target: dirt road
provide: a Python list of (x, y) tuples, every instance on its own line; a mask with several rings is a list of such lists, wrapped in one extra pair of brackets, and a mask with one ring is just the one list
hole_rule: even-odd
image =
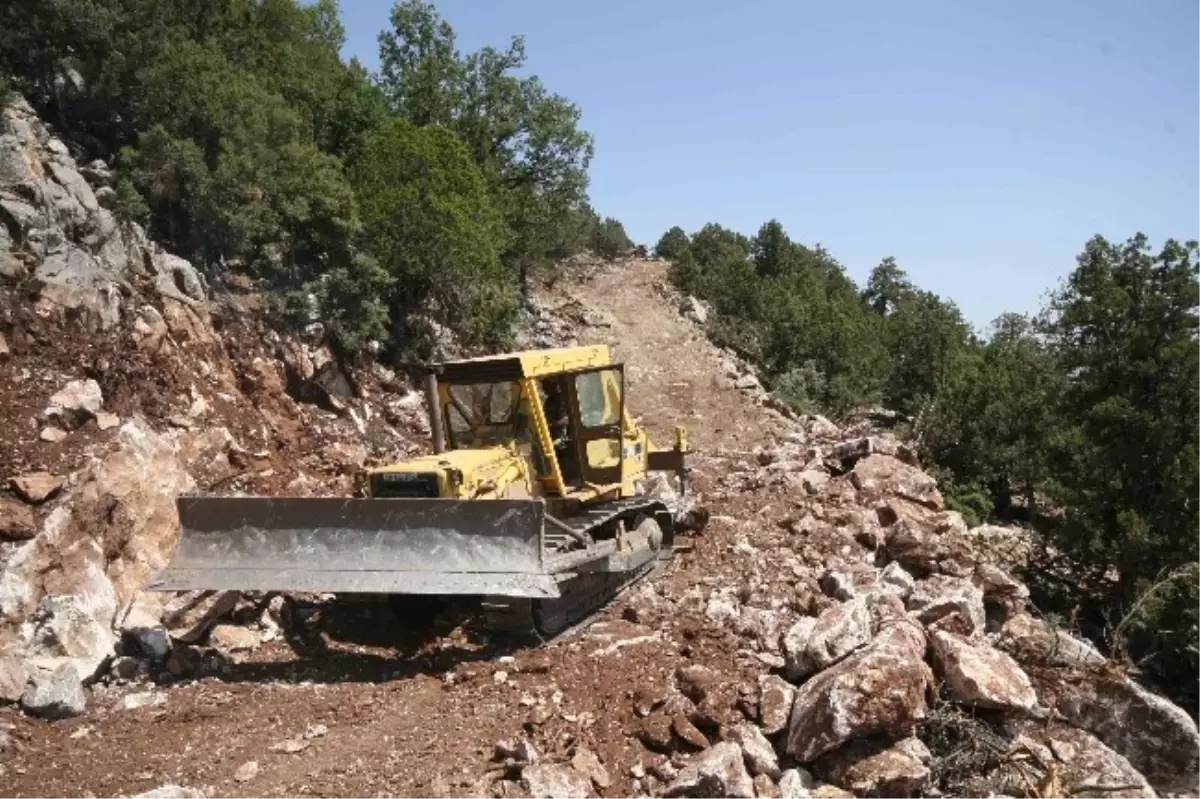
[[(295, 634), (263, 646), (240, 662), (229, 662), (219, 675), (160, 686), (149, 682), (94, 686), (85, 715), (56, 723), (32, 720), (11, 709), (0, 711), (0, 725), (10, 725), (0, 779), (6, 795), (130, 795), (171, 784), (222, 795), (490, 795), (515, 788), (494, 753), (500, 740), (527, 739), (545, 760), (566, 760), (581, 747), (596, 753), (610, 779), (601, 796), (629, 795), (642, 789), (633, 776), (652, 754), (638, 741), (633, 693), (658, 691), (680, 665), (704, 662), (732, 681), (750, 679), (762, 668), (727, 638), (705, 629), (702, 600), (692, 615), (671, 611), (664, 619), (646, 614), (644, 587), (614, 604), (591, 627), (544, 645), (507, 643), (474, 633), (469, 620), (451, 617), (432, 629), (420, 629), (415, 619), (398, 619), (386, 602), (331, 600), (300, 607), (306, 618), (294, 626)], [(626, 364), (630, 407), (665, 444), (676, 422), (686, 424), (698, 449), (748, 448), (782, 425), (779, 418), (748, 402), (724, 372), (726, 359), (708, 343), (697, 326), (677, 313), (662, 263), (638, 261), (598, 272), (584, 282), (560, 284), (544, 298), (551, 307), (579, 300), (604, 324), (584, 329), (580, 339), (609, 341)], [(707, 596), (715, 586), (737, 586), (742, 575), (729, 553), (738, 525), (719, 517), (751, 515), (760, 499), (746, 495), (708, 505), (718, 517), (658, 585), (651, 603)], [(730, 466), (698, 456), (695, 489), (709, 495), (713, 477)]]

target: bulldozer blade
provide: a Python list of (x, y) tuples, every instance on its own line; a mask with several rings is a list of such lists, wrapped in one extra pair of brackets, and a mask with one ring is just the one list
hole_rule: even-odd
[(355, 593), (495, 595), (537, 598), (559, 597), (556, 578), (543, 570), (543, 502), (532, 500), (368, 499), (232, 497), (182, 497), (177, 500), (181, 534), (171, 564), (153, 578), (148, 588), (159, 591), (206, 590), (238, 590)]

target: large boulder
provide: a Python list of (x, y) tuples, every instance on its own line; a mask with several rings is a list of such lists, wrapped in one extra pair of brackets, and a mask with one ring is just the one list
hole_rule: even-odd
[(116, 606), (110, 585), (100, 574), (94, 581), (99, 588), (99, 594), (46, 595), (24, 629), (23, 650), (31, 666), (46, 672), (58, 670), (63, 664), (69, 664), (81, 680), (88, 680), (97, 675), (113, 656), (116, 640), (111, 628), (112, 619)]
[[(1156, 793), (1145, 777), (1124, 757), (1107, 746), (1100, 740), (1086, 731), (1062, 723), (1028, 720), (1011, 720), (1007, 728), (1014, 737), (1014, 750), (1033, 754), (1044, 770), (1042, 796), (1156, 797)], [(1195, 794), (1195, 786), (1189, 790)]]
[(1107, 746), (1122, 756), (1160, 792), (1193, 795), (1200, 791), (1200, 733), (1195, 722), (1186, 711), (1163, 697), (1152, 693), (1126, 677), (1096, 674), (1060, 674), (1053, 680), (1042, 680), (1039, 687), (1050, 694), (1048, 703), (1071, 724), (1089, 731)]
[(787, 727), (795, 695), (795, 688), (777, 675), (768, 674), (759, 676), (759, 697), (758, 704), (760, 725), (765, 734), (774, 735)]
[(725, 730), (725, 739), (740, 745), (749, 773), (755, 776), (765, 775), (777, 780), (780, 776), (781, 771), (777, 755), (771, 744), (757, 726), (747, 723), (742, 723)]
[(743, 753), (740, 747), (731, 741), (723, 741), (696, 756), (695, 760), (682, 769), (662, 795), (666, 797), (738, 797), (746, 799), (754, 799), (756, 793), (752, 778), (745, 767)]
[(890, 455), (871, 454), (856, 463), (851, 473), (851, 479), (856, 489), (868, 498), (893, 496), (900, 497), (935, 510), (941, 510), (943, 503), (936, 480), (915, 467)]
[(884, 547), (889, 557), (918, 577), (937, 573), (960, 577), (971, 577), (979, 558), (966, 537), (965, 526), (954, 512), (944, 512), (926, 520), (905, 516), (897, 517), (886, 526), (884, 537)]
[(907, 734), (927, 715), (927, 690), (932, 686), (932, 675), (924, 660), (927, 643), (924, 632), (913, 622), (899, 621), (884, 627), (867, 647), (818, 674), (796, 690), (786, 748), (800, 763), (807, 763), (851, 739), (883, 734), (899, 737)]
[(21, 697), (21, 706), (27, 713), (49, 720), (57, 720), (79, 715), (85, 710), (87, 698), (80, 676), (73, 665), (69, 663), (64, 663), (50, 675), (32, 683)]
[(859, 598), (830, 607), (815, 619), (808, 617), (802, 618), (788, 630), (783, 642), (786, 665), (786, 675), (789, 680), (798, 681), (813, 673), (829, 666), (864, 646), (872, 639), (871, 618), (866, 598)]
[[(80, 473), (76, 488), (45, 518), (40, 535), (16, 549), (0, 577), (0, 648), (32, 658), (75, 658), (83, 678), (90, 676), (93, 666), (110, 656), (115, 639), (110, 632), (118, 609), (126, 605), (154, 572), (166, 565), (178, 532), (175, 498), (195, 486), (179, 459), (173, 439), (154, 432), (144, 422), (134, 418), (119, 430), (113, 450)], [(54, 598), (37, 620), (32, 618), (45, 596)]]
[(822, 779), (835, 784), (861, 797), (911, 797), (923, 795), (931, 776), (928, 764), (932, 756), (923, 743), (910, 736), (894, 744), (885, 739), (867, 739), (855, 740), (821, 757), (815, 764), (815, 771)]
[(1200, 732), (1190, 714), (1165, 698), (1151, 692), (1130, 679), (1112, 671), (1105, 659), (1092, 645), (1023, 612), (1008, 620), (996, 637), (996, 645), (1025, 666), (1043, 705), (1051, 708), (1071, 724), (1088, 731), (1125, 759), (1160, 792), (1194, 794), (1200, 791)]
[(932, 626), (955, 614), (954, 624), (962, 628), (966, 635), (983, 634), (985, 626), (985, 610), (982, 590), (966, 579), (937, 574), (917, 582), (905, 602), (906, 608), (926, 626)]
[(66, 242), (60, 250), (49, 253), (35, 270), (34, 276), (40, 283), (39, 308), (46, 312), (58, 312), (69, 311), (77, 315), (86, 326), (93, 329), (107, 330), (116, 326), (121, 318), (121, 283), (114, 279), (114, 274), (85, 249)]
[(1091, 644), (1054, 627), (1043, 620), (1026, 613), (1020, 613), (1007, 620), (1003, 625), (996, 639), (996, 645), (1013, 656), (1021, 663), (1039, 666), (1093, 668), (1105, 665), (1106, 659)]
[(949, 697), (954, 701), (979, 708), (1033, 710), (1037, 705), (1037, 696), (1027, 675), (1010, 656), (984, 642), (973, 642), (953, 633), (937, 630), (930, 635), (936, 672), (943, 678)]

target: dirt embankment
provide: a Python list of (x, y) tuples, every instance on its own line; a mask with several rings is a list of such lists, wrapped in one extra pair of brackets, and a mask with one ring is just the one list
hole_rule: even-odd
[[(20, 140), (22, 159), (0, 170), (0, 203), (9, 240), (0, 293), (1, 478), (15, 478), (0, 501), (0, 609), (0, 781), (8, 795), (815, 796), (928, 795), (1147, 796), (1196, 792), (1198, 732), (1186, 712), (1136, 686), (1087, 646), (1039, 621), (1013, 571), (1034, 545), (1019, 529), (966, 527), (904, 445), (863, 425), (841, 430), (822, 418), (794, 419), (776, 410), (747, 367), (703, 337), (704, 307), (670, 289), (664, 263), (643, 259), (573, 268), (556, 286), (538, 292), (526, 346), (608, 341), (626, 364), (628, 404), (663, 444), (684, 423), (695, 448), (692, 496), (712, 513), (706, 530), (687, 537), (665, 576), (630, 590), (586, 628), (537, 646), (483, 633), (469, 614), (449, 612), (431, 622), (372, 598), (185, 595), (158, 602), (138, 589), (171, 550), (173, 496), (183, 490), (345, 494), (357, 465), (422, 450), (428, 423), (406, 379), (376, 364), (340, 365), (320, 343), (319, 319), (303, 335), (280, 334), (264, 324), (249, 286), (232, 295), (204, 286), (187, 265), (133, 236), (133, 258), (114, 255), (115, 228), (103, 211), (104, 170), (76, 165), (26, 111), (9, 109), (3, 134)], [(60, 249), (36, 249), (45, 229), (59, 231)]]

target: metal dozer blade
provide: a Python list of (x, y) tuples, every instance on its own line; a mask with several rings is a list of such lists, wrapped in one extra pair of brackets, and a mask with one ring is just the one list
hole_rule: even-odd
[(156, 591), (217, 590), (456, 595), (494, 595), (535, 599), (560, 597), (558, 582), (544, 567), (544, 503), (536, 500), (371, 499), (355, 498), (179, 497), (180, 537), (170, 565), (154, 577), (148, 587)]

